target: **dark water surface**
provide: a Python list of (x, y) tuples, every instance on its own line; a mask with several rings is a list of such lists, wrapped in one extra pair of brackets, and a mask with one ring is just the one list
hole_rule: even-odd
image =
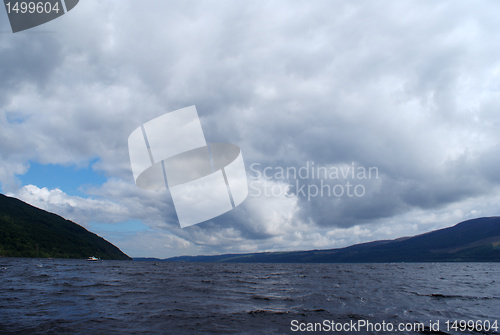
[[(351, 329), (343, 332), (319, 331), (308, 334), (499, 334), (495, 329), (468, 328), (464, 331), (447, 329), (445, 321), (464, 320), (484, 320), (500, 322), (500, 264), (490, 263), (403, 264), (216, 264), (125, 261), (109, 261), (89, 262), (82, 260), (0, 258), (0, 334), (46, 333), (81, 334), (307, 334), (296, 330), (301, 325), (303, 330), (310, 323), (334, 322), (340, 324), (352, 324), (360, 321), (391, 324), (422, 323), (426, 328), (410, 331), (363, 329)], [(439, 323), (439, 329), (430, 327), (430, 321)]]

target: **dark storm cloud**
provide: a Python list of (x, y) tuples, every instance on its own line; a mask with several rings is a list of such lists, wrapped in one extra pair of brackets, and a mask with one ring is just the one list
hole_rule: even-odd
[[(2, 36), (0, 43), (0, 74), (2, 78), (0, 103), (1, 153), (0, 181), (14, 190), (13, 176), (26, 172), (28, 160), (57, 164), (84, 165), (98, 158), (93, 167), (114, 180), (90, 195), (122, 205), (118, 209), (107, 203), (88, 202), (88, 207), (108, 208), (113, 222), (130, 215), (172, 235), (166, 239), (193, 252), (318, 246), (329, 243), (321, 238), (328, 229), (391, 222), (413, 211), (437, 211), (467, 203), (472, 211), (480, 202), (466, 201), (494, 195), (498, 186), (498, 93), (500, 89), (500, 46), (495, 43), (500, 26), (496, 17), (500, 5), (490, 1), (478, 4), (401, 1), (370, 2), (320, 1), (235, 3), (230, 1), (151, 2), (152, 11), (135, 2), (105, 3), (90, 0), (80, 4), (71, 14), (49, 24), (58, 34)], [(248, 169), (252, 162), (271, 167), (301, 167), (310, 162), (323, 166), (352, 165), (378, 168), (379, 179), (362, 181), (367, 193), (362, 197), (253, 197), (233, 211), (211, 221), (183, 230), (177, 227), (176, 217), (167, 194), (163, 206), (158, 195), (149, 197), (133, 187), (126, 137), (140, 124), (166, 112), (196, 104), (207, 141), (239, 144)], [(46, 199), (55, 199), (55, 194), (43, 193)], [(279, 187), (288, 185), (288, 181), (277, 181)]]
[(25, 35), (14, 39), (9, 35), (2, 34), (1, 46), (0, 51), (0, 78), (2, 78), (0, 85), (4, 99), (13, 91), (17, 90), (23, 85), (36, 85), (42, 92), (49, 82), (52, 74), (59, 66), (64, 56), (62, 52), (61, 47), (56, 38), (51, 34), (38, 34), (36, 40)]

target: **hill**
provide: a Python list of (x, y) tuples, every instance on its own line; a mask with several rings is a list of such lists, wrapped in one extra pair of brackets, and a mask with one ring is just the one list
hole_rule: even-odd
[(411, 237), (400, 238), (395, 240), (385, 240), (366, 243), (338, 249), (301, 251), (240, 254), (231, 254), (211, 256), (185, 256), (170, 258), (166, 261), (207, 262), (251, 262), (274, 263), (342, 263), (377, 262), (500, 262), (500, 217), (488, 217), (464, 221), (454, 226)]
[(115, 259), (124, 260), (130, 258), (115, 246), (104, 239), (73, 222), (65, 219), (57, 215), (32, 206), (20, 200), (0, 194), (0, 256), (7, 257), (74, 258), (86, 258), (93, 256), (103, 259)]

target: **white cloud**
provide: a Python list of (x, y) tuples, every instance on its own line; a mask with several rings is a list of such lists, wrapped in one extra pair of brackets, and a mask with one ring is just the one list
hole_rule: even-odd
[[(337, 1), (248, 3), (191, 1), (151, 1), (146, 7), (136, 1), (107, 2), (86, 0), (67, 15), (44, 26), (55, 34), (5, 34), (0, 42), (0, 179), (3, 191), (86, 225), (91, 220), (113, 223), (136, 219), (160, 233), (171, 247), (160, 247), (160, 238), (154, 240), (164, 254), (193, 253), (326, 247), (415, 233), (452, 224), (474, 215), (498, 215), (495, 203), (487, 200), (497, 198), (499, 134), (498, 94), (500, 87), (500, 46), (495, 43), (500, 5), (494, 2), (466, 3), (445, 3), (406, 1), (376, 3)], [(380, 168), (381, 179), (367, 184), (367, 195), (361, 199), (304, 198), (250, 198), (232, 213), (190, 229), (180, 230), (168, 193), (145, 193), (134, 187), (127, 150), (127, 136), (139, 125), (163, 113), (196, 104), (208, 142), (231, 142), (240, 145), (247, 167), (255, 161), (270, 166), (303, 166), (308, 160), (325, 165), (352, 163)], [(88, 190), (89, 198), (68, 196), (63, 190), (49, 190), (27, 185), (20, 187), (16, 176), (26, 173), (30, 160), (46, 164), (86, 165), (98, 157), (95, 167), (110, 179), (103, 186)], [(122, 241), (131, 247), (135, 238), (145, 246), (154, 233), (144, 233)]]
[(118, 203), (108, 200), (100, 200), (75, 196), (70, 196), (59, 189), (50, 190), (46, 188), (39, 188), (34, 185), (25, 185), (15, 193), (8, 193), (7, 195), (20, 199), (36, 207), (43, 209), (47, 211), (56, 213), (68, 219), (87, 227), (91, 221), (95, 221), (109, 223), (115, 223), (127, 220), (131, 215), (129, 209)]

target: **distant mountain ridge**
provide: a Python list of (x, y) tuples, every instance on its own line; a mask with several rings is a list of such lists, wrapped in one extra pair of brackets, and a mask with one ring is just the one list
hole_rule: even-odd
[(131, 259), (118, 248), (104, 239), (73, 222), (65, 219), (55, 214), (37, 208), (17, 199), (0, 194), (0, 256), (7, 257), (72, 258), (86, 258), (93, 256), (103, 259), (113, 259), (122, 260)]
[(295, 263), (349, 263), (392, 262), (500, 262), (500, 217), (485, 217), (464, 221), (452, 227), (442, 229), (411, 237), (400, 238), (393, 240), (383, 240), (365, 243), (337, 249), (281, 252), (272, 252), (241, 254), (231, 254), (208, 256), (184, 256), (169, 258), (165, 261), (206, 262), (230, 262)]

